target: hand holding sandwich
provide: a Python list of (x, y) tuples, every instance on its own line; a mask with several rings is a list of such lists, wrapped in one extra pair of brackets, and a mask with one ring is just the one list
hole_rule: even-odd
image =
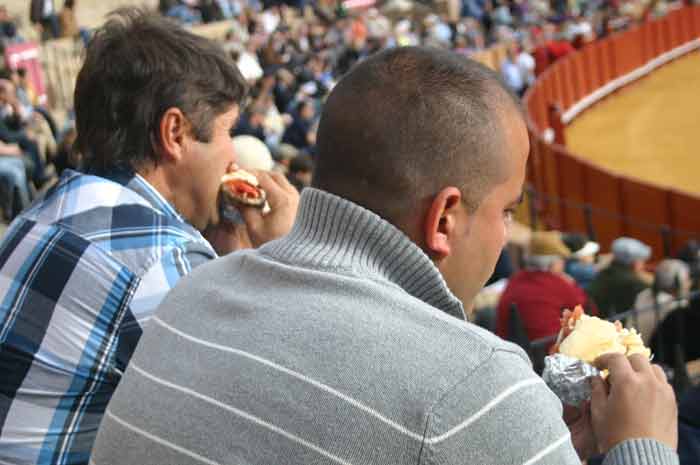
[(601, 452), (607, 452), (616, 445), (628, 439), (645, 438), (654, 439), (674, 449), (677, 447), (678, 436), (677, 427), (677, 407), (674, 393), (662, 369), (656, 365), (652, 365), (644, 355), (634, 354), (628, 357), (619, 353), (611, 353), (600, 356), (596, 361), (596, 366), (600, 369), (607, 369), (609, 373), (607, 381), (600, 378), (593, 378), (591, 403), (592, 425)]
[(286, 235), (291, 229), (295, 219), (298, 207), (299, 195), (295, 187), (291, 185), (283, 174), (263, 171), (255, 171), (254, 173), (257, 178), (259, 185), (266, 193), (266, 199), (269, 204), (270, 210), (267, 214), (259, 207), (238, 204), (238, 208), (246, 224), (249, 236), (253, 247), (258, 247), (267, 242)]

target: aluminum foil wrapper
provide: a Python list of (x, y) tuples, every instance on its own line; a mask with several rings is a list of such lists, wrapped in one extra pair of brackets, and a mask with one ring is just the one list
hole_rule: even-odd
[(590, 399), (591, 395), (591, 387), (590, 378), (594, 376), (599, 376), (600, 372), (598, 369), (591, 365), (578, 359), (561, 354), (555, 354), (550, 356), (545, 357), (545, 365), (542, 377), (545, 382), (549, 387), (560, 399), (563, 403), (577, 407), (583, 402)]

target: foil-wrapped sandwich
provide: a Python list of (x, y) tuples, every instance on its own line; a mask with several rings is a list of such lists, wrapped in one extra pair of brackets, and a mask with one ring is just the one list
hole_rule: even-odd
[(633, 354), (641, 354), (649, 358), (652, 354), (644, 344), (639, 333), (634, 329), (623, 328), (619, 320), (613, 323), (593, 316), (586, 315), (578, 305), (573, 312), (565, 309), (562, 319), (562, 326), (556, 342), (552, 349), (552, 355), (546, 356), (543, 378), (552, 391), (566, 404), (578, 406), (583, 402), (590, 399), (591, 391), (590, 376), (607, 376), (607, 372), (601, 372), (593, 366), (594, 361), (603, 354), (612, 353), (620, 353), (629, 356)]

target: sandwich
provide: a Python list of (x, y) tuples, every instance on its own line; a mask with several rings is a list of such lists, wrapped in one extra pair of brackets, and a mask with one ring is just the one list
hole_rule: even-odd
[(561, 329), (556, 343), (552, 349), (552, 353), (558, 353), (592, 364), (599, 356), (609, 353), (619, 353), (629, 356), (633, 354), (641, 354), (648, 358), (652, 355), (649, 348), (645, 347), (640, 334), (634, 329), (623, 328), (619, 320), (613, 323), (594, 316), (585, 315), (581, 307), (577, 306), (573, 311), (565, 310), (561, 320)]
[(596, 359), (604, 354), (617, 353), (626, 355), (641, 354), (650, 359), (651, 352), (644, 344), (638, 332), (634, 329), (625, 329), (619, 321), (611, 322), (592, 316), (586, 315), (579, 305), (573, 311), (565, 310), (561, 319), (561, 328), (556, 342), (545, 359), (545, 365), (542, 377), (551, 390), (567, 405), (580, 406), (591, 397), (591, 387), (590, 378), (596, 376), (607, 377), (607, 370), (600, 371), (593, 365)]
[(221, 189), (224, 202), (235, 206), (238, 205), (248, 206), (265, 209), (266, 203), (266, 193), (259, 185), (258, 179), (253, 174), (241, 169), (236, 168), (232, 171), (224, 175), (221, 180)]

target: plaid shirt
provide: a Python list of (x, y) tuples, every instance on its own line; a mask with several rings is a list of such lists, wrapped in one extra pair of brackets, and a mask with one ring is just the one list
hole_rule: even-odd
[(0, 244), (0, 464), (86, 464), (100, 420), (141, 335), (143, 326), (168, 291), (194, 267), (216, 257), (215, 252), (198, 231), (184, 221), (167, 201), (141, 177), (121, 173), (105, 178), (68, 171), (47, 195), (14, 221)]

